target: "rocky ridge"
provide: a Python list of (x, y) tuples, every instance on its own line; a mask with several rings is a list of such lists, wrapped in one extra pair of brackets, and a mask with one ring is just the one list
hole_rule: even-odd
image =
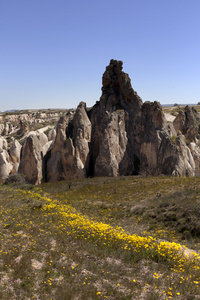
[(89, 176), (114, 176), (143, 174), (144, 175), (157, 175), (162, 174), (178, 176), (192, 176), (199, 174), (200, 164), (199, 131), (200, 117), (198, 112), (193, 108), (186, 106), (184, 111), (180, 111), (173, 121), (168, 121), (159, 102), (143, 102), (137, 93), (132, 87), (129, 76), (122, 71), (123, 62), (115, 60), (111, 60), (102, 77), (102, 94), (100, 99), (91, 109), (87, 109), (85, 103), (81, 102), (75, 111), (69, 111), (60, 118), (55, 128), (49, 128), (48, 136), (40, 130), (29, 132), (29, 124), (25, 118), (20, 120), (20, 132), (25, 141), (22, 147), (15, 140), (7, 153), (7, 142), (4, 136), (5, 130), (7, 134), (12, 126), (7, 123), (1, 131), (0, 146), (0, 177), (2, 182), (10, 174), (18, 171), (24, 174), (27, 181), (33, 184), (39, 184), (45, 181), (53, 182), (70, 178), (83, 178)]

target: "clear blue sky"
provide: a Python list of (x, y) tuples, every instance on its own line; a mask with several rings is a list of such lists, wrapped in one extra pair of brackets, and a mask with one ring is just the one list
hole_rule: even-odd
[(111, 58), (124, 61), (123, 70), (130, 76), (133, 87), (145, 102), (157, 100), (163, 104), (186, 103), (196, 103), (200, 101), (200, 0), (84, 0), (0, 0), (0, 111), (12, 109), (41, 108), (75, 108), (80, 101), (85, 101), (91, 107), (101, 96), (102, 75)]

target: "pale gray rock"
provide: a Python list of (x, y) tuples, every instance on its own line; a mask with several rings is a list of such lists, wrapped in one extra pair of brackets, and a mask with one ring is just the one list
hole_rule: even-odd
[(0, 137), (0, 150), (7, 150), (8, 146), (7, 145), (7, 141), (4, 137)]
[(16, 163), (20, 163), (20, 159), (21, 149), (22, 147), (20, 143), (16, 140), (15, 139), (11, 146), (9, 152), (13, 162)]
[(183, 111), (180, 111), (173, 123), (174, 126), (176, 130), (176, 132), (180, 131), (181, 133), (185, 135), (186, 139), (190, 142), (197, 142), (197, 138), (199, 138), (199, 132), (200, 118), (199, 114), (193, 106), (192, 108), (186, 105), (184, 113)]
[(54, 128), (50, 130), (48, 134), (48, 140), (51, 141), (55, 140), (56, 136), (56, 131)]
[(2, 150), (1, 152), (0, 150), (0, 183), (3, 183), (4, 182), (11, 172), (13, 168), (13, 166), (10, 160), (9, 154), (8, 154), (6, 150)]
[(51, 155), (58, 151), (61, 152), (63, 147), (65, 147), (66, 139), (66, 131), (65, 133), (67, 122), (65, 117), (61, 117), (57, 125), (56, 130), (56, 136), (53, 147), (51, 151)]
[(194, 160), (195, 164), (195, 173), (198, 175), (200, 175), (200, 148), (196, 143), (192, 142), (188, 145), (188, 146), (190, 150)]
[(173, 172), (172, 175), (179, 176), (194, 176), (195, 174), (195, 163), (192, 155), (190, 150), (187, 146), (185, 142), (185, 137), (179, 132), (177, 136), (177, 142), (178, 150), (177, 163)]
[(4, 128), (4, 124), (0, 124), (0, 135), (3, 135)]
[(53, 144), (52, 145), (53, 142), (52, 141), (48, 141), (47, 144), (46, 142), (42, 148), (43, 158), (47, 153), (50, 149), (51, 149)]
[(6, 123), (3, 130), (2, 135), (4, 135), (4, 136), (9, 134), (9, 123), (6, 122)]
[(16, 161), (13, 165), (13, 167), (11, 173), (12, 174), (17, 173), (19, 168), (19, 163), (17, 162)]
[(39, 133), (38, 137), (41, 147), (42, 147), (48, 142), (48, 138), (46, 134), (44, 132), (40, 132), (42, 133)]

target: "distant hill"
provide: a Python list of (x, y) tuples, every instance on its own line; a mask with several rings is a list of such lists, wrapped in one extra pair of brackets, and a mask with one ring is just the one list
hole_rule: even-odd
[(5, 113), (9, 112), (8, 113), (20, 111), (16, 109), (13, 109), (4, 111)]

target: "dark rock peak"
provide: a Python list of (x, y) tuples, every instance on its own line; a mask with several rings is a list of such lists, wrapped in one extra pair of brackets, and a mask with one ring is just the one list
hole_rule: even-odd
[(101, 108), (111, 112), (117, 110), (117, 109), (134, 110), (138, 111), (142, 105), (142, 99), (138, 96), (137, 92), (133, 90), (130, 79), (128, 74), (124, 73), (122, 70), (123, 62), (111, 59), (109, 66), (107, 66), (102, 78), (102, 95), (100, 101), (97, 105), (99, 104)]

